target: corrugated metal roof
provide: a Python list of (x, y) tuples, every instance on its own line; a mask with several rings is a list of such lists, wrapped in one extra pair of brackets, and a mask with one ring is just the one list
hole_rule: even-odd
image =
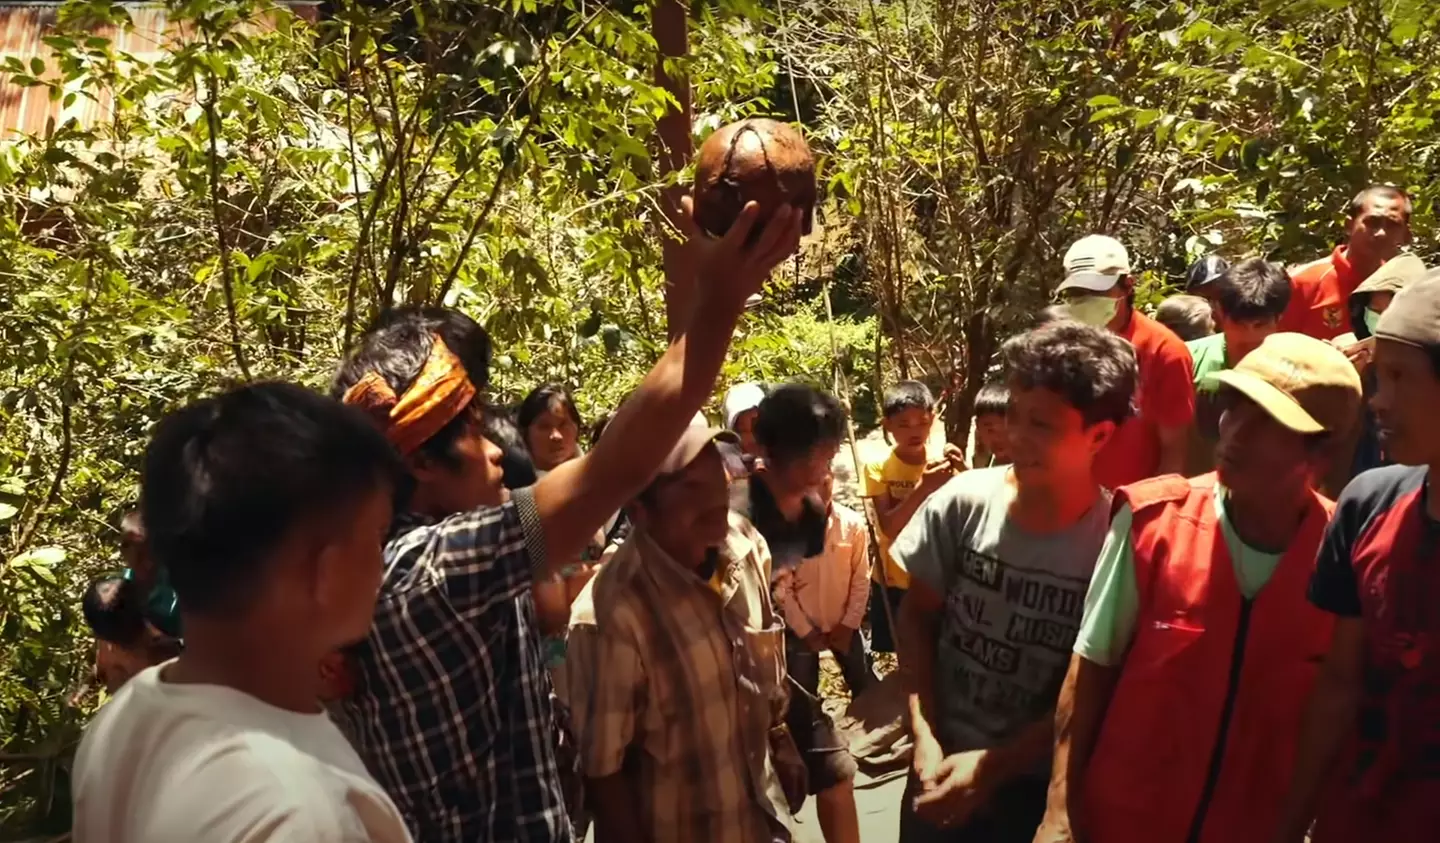
[[(43, 133), (49, 120), (53, 118), (57, 126), (73, 116), (84, 126), (89, 126), (109, 112), (110, 102), (108, 94), (102, 94), (98, 102), (88, 97), (76, 97), (67, 109), (62, 99), (52, 100), (47, 88), (15, 85), (6, 74), (0, 74), (0, 138)], [(47, 63), (41, 79), (54, 80), (60, 77), (52, 58), (53, 50), (41, 40), (53, 32), (62, 3), (52, 2), (0, 2), (0, 61), (14, 55), (28, 67), (36, 56)], [(93, 34), (112, 40), (116, 49), (146, 60), (153, 60), (161, 54), (167, 41), (184, 39), (186, 33), (169, 21), (165, 8), (148, 3), (122, 3), (127, 9), (133, 25), (121, 30), (108, 26), (98, 27)], [(297, 0), (281, 3), (301, 18), (316, 20), (320, 0)]]

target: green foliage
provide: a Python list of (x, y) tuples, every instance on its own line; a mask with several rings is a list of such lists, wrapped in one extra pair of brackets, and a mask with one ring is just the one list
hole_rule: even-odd
[[(333, 4), (333, 17), (312, 25), (258, 0), (170, 0), (170, 39), (157, 54), (131, 55), (98, 33), (132, 26), (126, 5), (94, 0), (66, 4), (44, 60), (4, 62), (6, 80), (72, 115), (88, 107), (100, 120), (56, 119), (39, 134), (0, 145), (0, 499), (0, 833), (68, 829), (67, 758), (99, 694), (88, 685), (92, 655), (75, 604), (88, 579), (118, 565), (118, 520), (136, 501), (138, 461), (150, 426), (176, 404), (237, 381), (275, 376), (323, 387), (345, 347), (381, 309), (406, 303), (456, 305), (487, 325), (497, 348), (491, 392), (510, 401), (541, 380), (572, 383), (588, 413), (612, 407), (662, 349), (666, 333), (657, 233), (659, 178), (650, 147), (656, 120), (674, 100), (652, 82), (656, 52), (645, 10), (563, 0), (451, 3)], [(775, 71), (762, 39), (764, 15), (742, 20), (711, 9), (694, 26), (709, 48), (688, 61), (701, 127), (765, 107)], [(796, 342), (764, 357), (771, 371), (800, 372), (796, 359), (826, 375), (825, 354)]]

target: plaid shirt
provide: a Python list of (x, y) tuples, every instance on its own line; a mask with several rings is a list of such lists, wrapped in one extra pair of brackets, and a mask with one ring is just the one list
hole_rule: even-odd
[(573, 606), (566, 665), (569, 699), (582, 769), (587, 778), (603, 778), (623, 771), (632, 779), (639, 801), (640, 825), (656, 843), (771, 843), (790, 839), (790, 813), (769, 749), (769, 729), (783, 722), (787, 694), (782, 625), (772, 606), (769, 590), (769, 556), (763, 539), (744, 518), (734, 514), (720, 569), (711, 584), (674, 561), (638, 530), (584, 589)]
[(385, 549), (386, 570), (370, 634), (354, 655), (359, 685), (344, 704), (358, 750), (370, 770), (400, 809), (418, 843), (569, 843), (574, 839), (564, 803), (554, 743), (555, 720), (530, 589), (534, 569), (544, 559), (543, 538), (532, 496), (522, 489), (504, 506), (465, 512), (438, 521), (401, 515)]

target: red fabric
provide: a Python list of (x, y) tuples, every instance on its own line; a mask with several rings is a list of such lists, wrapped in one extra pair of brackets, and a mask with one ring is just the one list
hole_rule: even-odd
[(1321, 339), (1332, 339), (1352, 331), (1349, 314), (1349, 297), (1364, 279), (1357, 277), (1348, 261), (1345, 246), (1338, 246), (1330, 256), (1298, 268), (1291, 275), (1291, 299), (1279, 322), (1279, 331), (1303, 333)]
[[(1082, 786), (1082, 814), (1090, 839), (1102, 843), (1150, 843), (1187, 840), (1201, 805), (1229, 685), (1243, 600), (1215, 510), (1215, 474), (1187, 480), (1172, 476), (1135, 484), (1116, 493), (1135, 511), (1132, 535), (1136, 579), (1141, 601), (1136, 630)], [(1328, 647), (1334, 619), (1307, 602), (1307, 583), (1333, 504), (1316, 493), (1310, 511), (1271, 578), (1254, 599), (1220, 772), (1202, 821), (1199, 843), (1264, 843), (1272, 837), (1290, 783), (1302, 713)]]
[(1136, 351), (1139, 374), (1135, 399), (1138, 415), (1127, 420), (1096, 457), (1095, 476), (1099, 484), (1113, 489), (1155, 476), (1159, 469), (1160, 454), (1159, 427), (1182, 427), (1192, 423), (1196, 411), (1191, 354), (1184, 343), (1169, 329), (1136, 310), (1127, 327), (1118, 335), (1130, 342)]
[(1342, 773), (1323, 802), (1313, 838), (1316, 843), (1431, 843), (1440, 827), (1440, 761), (1433, 748), (1440, 743), (1440, 626), (1434, 607), (1440, 588), (1440, 554), (1425, 512), (1422, 488), (1402, 495), (1384, 514), (1372, 519), (1352, 547), (1352, 564), (1361, 598), (1366, 636), (1366, 685), (1358, 720), (1362, 727), (1338, 768)]

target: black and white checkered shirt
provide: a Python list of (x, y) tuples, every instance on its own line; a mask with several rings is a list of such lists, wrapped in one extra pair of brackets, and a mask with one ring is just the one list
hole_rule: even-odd
[(573, 840), (556, 759), (553, 710), (530, 589), (534, 570), (544, 558), (543, 538), (532, 496), (522, 489), (505, 506), (462, 513), (440, 520), (402, 515), (385, 549), (386, 571), (370, 635), (354, 655), (359, 685), (345, 707), (361, 757), (401, 810), (417, 843), (569, 843)]

